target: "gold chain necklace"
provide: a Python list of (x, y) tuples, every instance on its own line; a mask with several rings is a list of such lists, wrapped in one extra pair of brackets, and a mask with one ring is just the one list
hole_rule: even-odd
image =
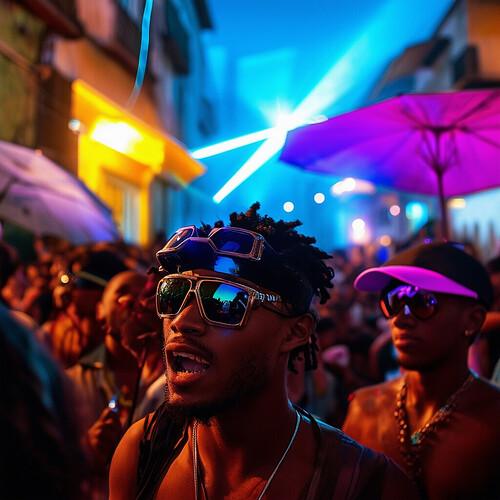
[(448, 421), (457, 404), (463, 397), (472, 384), (477, 378), (476, 373), (471, 373), (464, 382), (448, 399), (445, 403), (431, 418), (425, 425), (410, 435), (406, 408), (407, 390), (407, 375), (404, 377), (402, 386), (398, 394), (396, 408), (394, 415), (399, 427), (399, 434), (398, 439), (400, 444), (399, 448), (407, 466), (408, 473), (411, 479), (417, 484), (422, 472), (420, 460), (421, 447), (424, 440), (429, 433), (433, 432), (440, 423), (444, 421)]
[[(294, 431), (288, 445), (272, 473), (266, 482), (257, 500), (261, 500), (275, 476), (278, 470), (289, 451), (294, 441), (298, 431), (301, 420), (301, 415), (296, 409), (296, 423)], [(198, 421), (195, 421), (193, 428), (192, 446), (193, 462), (194, 487), (195, 491), (195, 500), (198, 500), (199, 480), (198, 475), (198, 460), (197, 437), (197, 431)]]

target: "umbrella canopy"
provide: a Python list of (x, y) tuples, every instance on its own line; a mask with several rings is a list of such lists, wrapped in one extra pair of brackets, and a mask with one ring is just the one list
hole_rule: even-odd
[(114, 240), (120, 237), (111, 217), (111, 211), (76, 177), (44, 156), (41, 152), (0, 140), (0, 218), (11, 222), (31, 231), (37, 235), (52, 235), (64, 238), (77, 244)]
[(467, 194), (500, 186), (500, 89), (427, 94), (406, 94), (332, 118), (326, 121), (292, 130), (288, 134), (280, 159), (304, 169), (333, 175), (355, 177), (397, 190), (439, 196), (442, 213), (443, 236), (448, 238), (446, 206), (445, 200), (449, 197)]

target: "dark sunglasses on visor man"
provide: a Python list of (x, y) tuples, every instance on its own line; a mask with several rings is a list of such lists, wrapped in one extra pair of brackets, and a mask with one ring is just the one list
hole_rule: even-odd
[(257, 261), (261, 259), (264, 247), (274, 251), (267, 243), (262, 235), (252, 231), (240, 228), (230, 227), (222, 227), (212, 229), (208, 236), (204, 238), (199, 237), (195, 226), (188, 226), (178, 229), (161, 250), (157, 254), (160, 261), (170, 253), (174, 253), (179, 251), (189, 242), (195, 242), (208, 243), (216, 254), (221, 255), (237, 257)]
[(207, 323), (211, 325), (235, 328), (242, 327), (247, 319), (251, 309), (263, 305), (264, 301), (273, 302), (281, 302), (281, 298), (277, 295), (264, 293), (250, 287), (224, 279), (213, 277), (200, 277), (176, 274), (165, 276), (159, 283), (157, 290), (157, 313), (160, 318), (173, 318), (181, 312), (188, 300), (189, 292), (194, 292), (199, 310), (202, 317)]
[(437, 311), (438, 303), (434, 294), (416, 286), (408, 285), (402, 285), (391, 289), (383, 291), (381, 295), (380, 304), (382, 311), (386, 318), (390, 318), (396, 315), (407, 305), (412, 315), (419, 319), (424, 320), (429, 318)]

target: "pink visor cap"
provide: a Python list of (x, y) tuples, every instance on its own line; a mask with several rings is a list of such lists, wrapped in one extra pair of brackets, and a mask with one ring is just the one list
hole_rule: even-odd
[(494, 296), (490, 280), (486, 270), (480, 262), (452, 243), (444, 242), (432, 242), (413, 247), (398, 254), (380, 267), (372, 268), (363, 271), (356, 279), (354, 283), (355, 288), (361, 291), (377, 292), (382, 290), (394, 279), (430, 291), (469, 297), (479, 300), (488, 310), (491, 306)]
[(396, 266), (391, 266), (367, 269), (360, 274), (356, 279), (354, 283), (355, 288), (359, 290), (375, 292), (380, 291), (388, 285), (392, 279), (395, 279), (423, 289), (429, 291), (465, 296), (477, 299), (478, 293), (436, 272), (418, 267), (408, 266)]

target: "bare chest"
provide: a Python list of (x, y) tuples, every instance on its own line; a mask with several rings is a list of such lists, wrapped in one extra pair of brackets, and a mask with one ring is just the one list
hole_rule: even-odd
[(498, 474), (500, 467), (500, 427), (487, 420), (457, 413), (451, 415), (449, 419), (442, 422), (426, 435), (419, 445), (411, 444), (411, 436), (403, 445), (400, 441), (400, 428), (395, 418), (391, 420), (385, 419), (377, 423), (373, 420), (371, 443), (368, 439), (364, 444), (388, 455), (410, 475), (419, 474), (431, 498), (490, 498), (492, 492), (496, 492), (495, 498), (500, 498), (500, 478)]
[(487, 428), (481, 421), (472, 422), (459, 416), (449, 422), (432, 434), (422, 443), (420, 458), (422, 469), (422, 478), (426, 485), (430, 498), (500, 498), (500, 479), (498, 473), (500, 469), (500, 429), (494, 430)]
[[(243, 478), (227, 470), (219, 468), (211, 473), (200, 473), (196, 482), (190, 452), (186, 446), (167, 472), (162, 481), (156, 497), (159, 500), (184, 500), (195, 499), (195, 486), (198, 490), (198, 500), (210, 499), (243, 500), (257, 499), (268, 482), (270, 470), (266, 468), (248, 477)], [(300, 500), (306, 497), (310, 480), (313, 470), (313, 464), (304, 464), (299, 461), (288, 460), (280, 469), (269, 485), (265, 495), (266, 499), (277, 499)], [(263, 450), (263, 462), (266, 462), (265, 450)]]
[(156, 498), (160, 500), (187, 500), (195, 498), (194, 483), (194, 476), (192, 462), (188, 446), (185, 446), (184, 448), (168, 470), (162, 480)]

